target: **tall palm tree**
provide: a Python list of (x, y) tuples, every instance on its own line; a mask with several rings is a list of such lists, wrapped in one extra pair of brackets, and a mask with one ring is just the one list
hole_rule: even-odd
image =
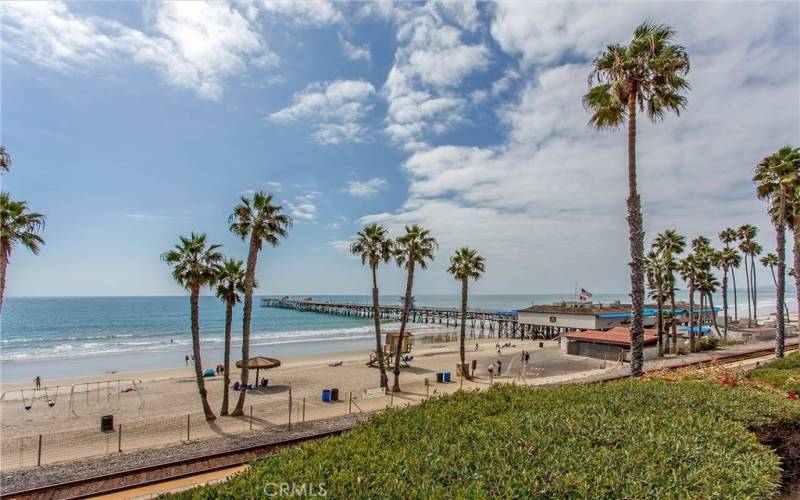
[(690, 346), (693, 350), (695, 346), (694, 333), (695, 335), (694, 308), (694, 297), (696, 286), (696, 281), (699, 274), (702, 270), (696, 255), (691, 253), (678, 262), (677, 269), (681, 276), (687, 283), (689, 296), (689, 330)]
[[(710, 239), (704, 236), (698, 236), (691, 241), (691, 246), (698, 269), (695, 281), (695, 286), (696, 290), (701, 273), (710, 271), (712, 257), (714, 252), (710, 244)], [(703, 293), (699, 293), (699, 303), (698, 320), (702, 328), (704, 320), (704, 313), (705, 297)], [(698, 334), (703, 330), (700, 327)]]
[(44, 242), (40, 234), (43, 230), (45, 225), (45, 216), (39, 213), (29, 211), (26, 201), (14, 201), (7, 192), (1, 192), (0, 197), (0, 315), (2, 311), (3, 303), (7, 279), (7, 272), (12, 250), (19, 244), (37, 256)]
[(8, 172), (10, 168), (11, 164), (11, 159), (9, 155), (5, 146), (0, 145), (0, 172)]
[[(783, 357), (785, 348), (785, 327), (783, 315), (785, 303), (785, 248), (786, 244), (785, 239), (787, 213), (794, 203), (793, 196), (796, 187), (800, 181), (800, 148), (785, 146), (775, 153), (763, 159), (756, 168), (753, 180), (756, 185), (756, 193), (759, 198), (768, 200), (772, 220), (776, 230), (776, 255), (770, 255), (775, 258), (768, 259), (776, 287), (776, 357)], [(777, 280), (774, 269), (775, 265), (778, 269)]]
[(282, 207), (274, 204), (272, 195), (259, 191), (254, 194), (252, 198), (242, 197), (240, 204), (235, 207), (233, 212), (229, 218), (230, 231), (244, 241), (249, 237), (249, 245), (245, 276), (244, 291), (242, 341), (242, 360), (241, 383), (243, 388), (240, 392), (236, 407), (230, 415), (237, 416), (243, 415), (246, 393), (245, 388), (249, 378), (249, 366), (250, 328), (251, 324), (253, 291), (255, 286), (255, 277), (258, 255), (264, 244), (275, 246), (279, 243), (279, 238), (286, 236), (291, 223), (290, 217), (282, 212)]
[(618, 129), (627, 122), (628, 158), (628, 183), (627, 218), (629, 227), (631, 279), (632, 316), (631, 325), (631, 376), (641, 376), (643, 366), (644, 234), (640, 199), (637, 186), (636, 153), (636, 112), (644, 112), (652, 122), (660, 121), (669, 112), (679, 113), (685, 107), (686, 99), (681, 93), (690, 87), (684, 77), (689, 71), (689, 56), (682, 46), (673, 43), (675, 32), (671, 27), (646, 21), (635, 29), (633, 38), (628, 45), (611, 44), (594, 59), (594, 67), (589, 79), (589, 89), (583, 98), (584, 105), (593, 112), (589, 124), (598, 129)]
[(665, 254), (660, 253), (656, 250), (652, 248), (645, 256), (645, 273), (648, 286), (652, 292), (650, 296), (656, 300), (657, 306), (657, 321), (658, 343), (657, 351), (659, 356), (663, 356), (663, 342), (664, 310), (663, 306), (666, 293), (665, 283), (669, 281), (668, 275), (673, 271), (665, 266)]
[(750, 276), (751, 295), (752, 303), (752, 318), (754, 326), (758, 326), (757, 307), (757, 288), (755, 268), (755, 258), (762, 253), (763, 248), (759, 243), (754, 240), (748, 240), (739, 245), (746, 260), (749, 256), (750, 266), (749, 270)]
[(447, 271), (457, 280), (461, 282), (461, 314), (460, 337), (460, 357), (463, 377), (469, 377), (469, 371), (466, 365), (465, 346), (466, 327), (468, 296), (468, 283), (469, 279), (478, 280), (485, 271), (485, 259), (474, 250), (467, 247), (463, 247), (456, 250), (450, 261), (450, 265)]
[(407, 280), (398, 344), (395, 355), (393, 392), (400, 392), (399, 378), (401, 357), (400, 346), (402, 346), (412, 302), (412, 296), (415, 266), (426, 269), (428, 261), (432, 261), (434, 257), (434, 250), (438, 248), (438, 244), (429, 231), (418, 225), (405, 226), (405, 234), (397, 238), (395, 242), (395, 258), (398, 265), (407, 269)]
[(380, 375), (380, 387), (388, 387), (388, 381), (384, 359), (381, 337), (379, 290), (377, 282), (377, 269), (380, 262), (388, 263), (394, 254), (394, 241), (388, 237), (386, 228), (377, 224), (372, 224), (363, 228), (358, 234), (358, 239), (351, 245), (350, 250), (352, 254), (360, 257), (363, 265), (368, 264), (371, 270), (372, 282), (373, 313), (376, 339), (376, 356), (378, 360)]
[(245, 273), (242, 260), (226, 259), (220, 267), (217, 280), (216, 296), (225, 303), (226, 307), (224, 348), (224, 369), (223, 374), (224, 380), (223, 397), (220, 415), (228, 415), (229, 392), (230, 382), (230, 357), (232, 330), (233, 310), (236, 304), (241, 302), (241, 294), (244, 290)]
[[(777, 254), (773, 253), (768, 253), (763, 256), (759, 259), (761, 265), (769, 269), (773, 278), (773, 282), (777, 290), (779, 281), (774, 268), (778, 267), (779, 262), (779, 258)], [(791, 323), (789, 316), (788, 307), (784, 299), (782, 308), (786, 315), (785, 320), (787, 324)], [(777, 313), (776, 316), (777, 319)]]
[(663, 254), (664, 264), (668, 273), (665, 288), (669, 291), (670, 307), (672, 318), (671, 324), (672, 352), (676, 352), (677, 348), (677, 318), (675, 315), (675, 273), (677, 269), (677, 261), (672, 258), (680, 254), (684, 251), (686, 244), (686, 238), (673, 229), (668, 229), (659, 233), (653, 243), (654, 247)]
[[(699, 274), (696, 286), (701, 298), (701, 312), (702, 310), (704, 301), (703, 297), (708, 300), (708, 305), (712, 311), (712, 319), (714, 327), (718, 336), (721, 336), (718, 326), (716, 316), (714, 312), (713, 294), (716, 292), (720, 284), (716, 277), (708, 270), (704, 270)], [(702, 336), (702, 323), (701, 321), (698, 337)]]
[[(718, 234), (720, 240), (725, 246), (725, 248), (731, 248), (731, 246), (737, 242), (738, 238), (737, 230), (733, 228), (726, 228)], [(733, 284), (734, 306), (734, 321), (738, 322), (738, 306), (737, 289), (736, 285), (734, 267), (729, 267)], [(725, 320), (725, 330), (727, 336), (727, 317)], [(740, 258), (739, 261), (736, 265), (735, 268), (739, 267), (741, 260)], [(727, 285), (723, 284), (723, 289), (727, 289)], [(727, 295), (724, 300), (727, 302)]]
[(203, 376), (200, 345), (199, 306), (199, 296), (201, 287), (214, 285), (219, 271), (219, 266), (223, 260), (223, 255), (216, 250), (221, 246), (215, 244), (207, 245), (207, 238), (205, 233), (191, 233), (189, 237), (179, 236), (179, 242), (174, 249), (162, 254), (162, 260), (173, 267), (172, 275), (176, 282), (190, 292), (190, 305), (192, 342), (196, 380), (206, 420), (210, 421), (216, 418), (209, 404)]
[(800, 228), (800, 171), (796, 177), (797, 182), (793, 185), (791, 200), (791, 209), (787, 211), (787, 225), (792, 228), (793, 236), (793, 248), (794, 264), (793, 268), (795, 271), (792, 276), (795, 280), (796, 293), (798, 313), (798, 321), (800, 321)]
[[(735, 248), (727, 246), (717, 253), (715, 261), (715, 265), (723, 270), (722, 291), (724, 316), (723, 320), (724, 332), (724, 336), (727, 340), (728, 324), (728, 271), (733, 275), (733, 269), (738, 268), (741, 262), (741, 257)], [(735, 281), (734, 283), (734, 298), (735, 296)]]
[(739, 249), (742, 253), (744, 262), (746, 281), (748, 308), (748, 327), (752, 326), (753, 308), (751, 280), (752, 276), (749, 267), (748, 256), (751, 256), (748, 252), (752, 250), (753, 242), (759, 230), (754, 225), (746, 224), (741, 226), (737, 229), (737, 233), (739, 242)]

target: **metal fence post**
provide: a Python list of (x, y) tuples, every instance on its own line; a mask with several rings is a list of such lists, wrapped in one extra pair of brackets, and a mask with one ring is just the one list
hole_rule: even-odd
[(352, 413), (352, 392), (349, 392), (349, 399), (348, 410), (348, 414)]
[(189, 414), (187, 414), (187, 441), (190, 441), (190, 419), (191, 415)]
[(393, 396), (394, 392), (392, 392), (394, 391), (390, 392), (390, 407), (393, 407)]
[(251, 403), (250, 408), (250, 416), (249, 429), (252, 430), (253, 428), (253, 406)]
[(38, 441), (37, 462), (37, 466), (41, 466), (42, 446), (42, 434), (38, 434)]
[(121, 453), (122, 451), (121, 442), (122, 444), (122, 424), (119, 424), (118, 429), (118, 452)]
[(302, 398), (302, 422), (305, 422), (305, 417), (306, 401), (306, 397)]
[(288, 428), (291, 432), (291, 423), (292, 403), (292, 389), (290, 385), (289, 389), (288, 408)]

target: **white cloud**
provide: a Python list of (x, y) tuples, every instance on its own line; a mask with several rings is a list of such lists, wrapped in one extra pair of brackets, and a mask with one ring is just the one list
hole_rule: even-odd
[(373, 85), (363, 80), (338, 80), (330, 83), (317, 83), (309, 85), (306, 89), (294, 95), (292, 105), (270, 114), (268, 118), (276, 123), (287, 123), (299, 121), (312, 121), (315, 131), (311, 134), (315, 141), (321, 144), (335, 144), (346, 141), (357, 142), (364, 140), (367, 133), (366, 128), (359, 123), (373, 107), (370, 101), (375, 92)]
[[(641, 19), (653, 18), (671, 23), (678, 31), (677, 40), (688, 47), (692, 61), (688, 107), (679, 117), (669, 116), (663, 123), (651, 124), (640, 114), (637, 156), (648, 243), (658, 231), (671, 226), (691, 237), (701, 233), (713, 237), (723, 227), (751, 222), (762, 228), (762, 242), (767, 249), (774, 244), (763, 204), (755, 198), (750, 178), (753, 166), (765, 155), (800, 136), (800, 97), (797, 92), (800, 77), (800, 36), (797, 25), (788, 25), (781, 19), (797, 18), (799, 6), (784, 4), (681, 4), (665, 9), (664, 4), (560, 4), (518, 3), (499, 5), (492, 33), (500, 45), (522, 63), (522, 89), (496, 113), (507, 129), (507, 139), (491, 147), (447, 145), (415, 151), (402, 166), (409, 179), (409, 197), (397, 212), (368, 215), (358, 222), (381, 222), (397, 233), (405, 223), (420, 223), (432, 230), (442, 245), (440, 256), (463, 244), (475, 246), (487, 257), (489, 272), (482, 284), (490, 289), (519, 292), (569, 290), (575, 280), (601, 291), (627, 290), (626, 147), (625, 131), (595, 132), (587, 126), (589, 115), (581, 104), (592, 57), (608, 43), (625, 41)], [(432, 272), (420, 277), (420, 287), (439, 290), (436, 279), (446, 257), (440, 257)]]
[(454, 92), (467, 76), (487, 68), (489, 63), (489, 49), (481, 43), (468, 43), (463, 40), (461, 25), (471, 29), (477, 20), (476, 6), (468, 3), (459, 6), (443, 3), (432, 3), (418, 8), (412, 12), (397, 16), (398, 27), (397, 38), (398, 44), (394, 64), (381, 91), (389, 103), (386, 131), (393, 140), (404, 145), (407, 150), (420, 149), (427, 133), (442, 133), (460, 121), (459, 112), (467, 101)]
[(164, 215), (157, 214), (139, 213), (129, 213), (124, 215), (127, 218), (138, 221), (146, 221), (150, 222), (155, 221), (182, 220), (188, 220), (188, 217), (179, 217)]
[(373, 196), (386, 187), (388, 183), (385, 178), (376, 177), (365, 181), (349, 181), (345, 189), (347, 193), (353, 196), (365, 198), (368, 198)]
[(148, 34), (110, 19), (94, 16), (82, 16), (71, 11), (68, 3), (55, 2), (6, 2), (2, 4), (3, 22), (3, 50), (28, 59), (39, 65), (64, 72), (104, 65), (112, 65), (128, 59), (154, 67), (171, 85), (192, 90), (204, 98), (218, 99), (222, 96), (228, 80), (244, 72), (248, 66), (265, 67), (277, 64), (279, 57), (270, 51), (258, 32), (258, 28), (234, 7), (224, 2), (162, 2), (155, 5), (145, 18)]
[(295, 219), (306, 221), (312, 221), (316, 220), (318, 210), (316, 205), (316, 201), (321, 193), (316, 191), (312, 191), (303, 195), (295, 196), (292, 201), (286, 201), (286, 204), (291, 216)]
[(354, 240), (352, 239), (348, 239), (346, 240), (333, 240), (329, 241), (330, 248), (338, 252), (342, 252), (346, 254), (350, 255), (350, 248)]
[(338, 38), (346, 57), (352, 61), (363, 60), (369, 62), (371, 61), (371, 55), (370, 46), (367, 44), (362, 46), (358, 46), (350, 42), (339, 32)]
[(335, 3), (327, 0), (263, 0), (258, 6), (271, 15), (278, 15), (289, 19), (292, 24), (299, 26), (321, 26), (338, 23), (343, 21), (343, 16), (335, 7)]

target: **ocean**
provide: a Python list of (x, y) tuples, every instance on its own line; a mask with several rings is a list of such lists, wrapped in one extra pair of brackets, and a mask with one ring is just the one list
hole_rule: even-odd
[[(191, 349), (191, 340), (188, 296), (165, 297), (7, 298), (0, 325), (0, 376), (4, 382), (26, 380), (35, 376), (60, 377), (180, 366)], [(256, 296), (251, 329), (251, 351), (253, 355), (291, 356), (330, 353), (369, 349), (373, 346), (372, 320), (289, 310), (259, 307)], [(200, 300), (200, 322), (204, 366), (213, 365), (222, 360), (225, 305), (213, 296), (202, 296)], [(572, 294), (542, 294), (538, 295), (472, 295), (469, 302), (471, 308), (495, 310), (511, 310), (573, 298)], [(439, 307), (460, 307), (460, 295), (416, 295), (414, 304)], [(365, 295), (316, 295), (313, 300), (370, 304), (372, 298)], [(235, 353), (241, 345), (241, 304), (234, 310), (233, 347)], [(759, 313), (766, 314), (775, 303), (774, 293), (759, 293)], [(628, 299), (625, 294), (595, 294), (591, 300), (605, 302)], [(399, 295), (381, 295), (381, 304), (401, 304)], [(746, 305), (740, 293), (740, 311), (746, 311)], [(426, 325), (414, 325), (415, 330), (421, 330), (423, 338)], [(721, 298), (715, 296), (715, 305), (721, 306)]]

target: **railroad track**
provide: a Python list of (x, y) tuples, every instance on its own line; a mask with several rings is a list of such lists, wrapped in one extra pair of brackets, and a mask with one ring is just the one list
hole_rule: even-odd
[[(276, 442), (243, 447), (209, 455), (173, 461), (70, 481), (3, 494), (1, 498), (18, 499), (77, 499), (119, 493), (211, 472), (231, 469), (267, 455), (283, 448), (340, 434), (352, 428), (348, 428), (326, 431)], [(707, 366), (714, 364), (728, 364), (766, 356), (775, 352), (771, 347), (759, 350), (719, 357), (712, 361), (698, 361), (668, 368), (674, 370)], [(603, 379), (597, 382), (606, 382), (628, 378), (627, 374)], [(786, 345), (786, 352), (799, 349), (797, 344)]]

